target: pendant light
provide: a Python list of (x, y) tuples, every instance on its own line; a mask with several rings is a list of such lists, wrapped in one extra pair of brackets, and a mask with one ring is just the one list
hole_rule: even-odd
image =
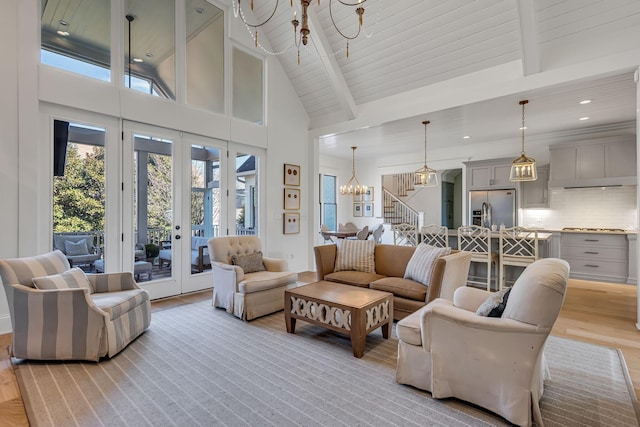
[(528, 102), (528, 100), (522, 100), (518, 103), (522, 106), (522, 125), (521, 129), (522, 135), (522, 145), (520, 157), (514, 160), (511, 167), (510, 178), (510, 182), (533, 181), (537, 180), (537, 172), (535, 159), (526, 156), (525, 153), (524, 136), (526, 127), (525, 126), (525, 106)]
[(432, 187), (438, 185), (438, 179), (437, 172), (427, 166), (427, 126), (430, 122), (426, 120), (422, 122), (425, 128), (424, 135), (425, 133), (424, 142), (424, 166), (414, 172), (414, 187), (422, 188), (425, 187)]
[(352, 175), (348, 182), (344, 185), (340, 187), (340, 195), (361, 195), (367, 192), (367, 186), (361, 185), (356, 177), (355, 166), (355, 154), (356, 146), (351, 146), (352, 152)]

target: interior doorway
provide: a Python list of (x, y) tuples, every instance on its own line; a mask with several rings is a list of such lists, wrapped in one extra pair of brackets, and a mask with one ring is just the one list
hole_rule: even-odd
[(441, 224), (450, 229), (456, 229), (462, 225), (462, 169), (450, 169), (442, 172), (441, 176), (442, 184), (442, 215)]

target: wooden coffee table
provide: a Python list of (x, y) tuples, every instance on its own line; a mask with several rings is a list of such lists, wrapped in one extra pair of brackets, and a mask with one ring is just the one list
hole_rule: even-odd
[(354, 356), (358, 358), (363, 357), (366, 338), (367, 334), (381, 326), (384, 339), (388, 338), (393, 320), (393, 299), (391, 293), (325, 281), (321, 281), (285, 290), (285, 322), (288, 333), (294, 333), (296, 320), (300, 319), (350, 336)]

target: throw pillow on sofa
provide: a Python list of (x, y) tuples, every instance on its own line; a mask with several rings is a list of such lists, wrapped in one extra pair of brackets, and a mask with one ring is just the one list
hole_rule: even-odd
[(252, 254), (242, 255), (233, 255), (231, 258), (231, 264), (241, 267), (245, 274), (261, 271), (265, 271), (266, 269), (263, 263), (262, 257), (262, 253), (263, 252), (259, 251)]
[(442, 248), (420, 243), (409, 261), (405, 270), (404, 278), (416, 281), (428, 287), (431, 276), (436, 260), (440, 257), (451, 253), (451, 247)]
[(336, 259), (334, 269), (335, 272), (342, 271), (355, 271), (371, 273), (375, 273), (375, 260), (374, 256), (375, 246), (375, 241), (371, 240), (354, 240), (342, 239), (338, 241)]
[(478, 308), (476, 312), (477, 315), (489, 317), (501, 317), (507, 303), (511, 287), (501, 289), (497, 292), (491, 294)]
[(32, 281), (36, 289), (44, 290), (57, 289), (82, 288), (89, 289), (89, 293), (93, 293), (93, 289), (84, 271), (76, 267), (58, 274), (33, 278)]

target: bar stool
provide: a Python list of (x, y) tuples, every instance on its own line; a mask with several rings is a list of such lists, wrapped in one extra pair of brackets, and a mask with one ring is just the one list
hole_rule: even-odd
[(491, 291), (491, 277), (492, 267), (496, 270), (494, 275), (497, 289), (498, 285), (498, 271), (499, 257), (498, 253), (491, 251), (491, 230), (487, 228), (473, 225), (463, 226), (458, 228), (458, 250), (471, 252), (472, 256), (471, 261), (474, 262), (486, 264), (486, 281), (474, 280), (467, 280), (467, 283), (474, 284), (479, 284), (486, 285), (487, 291)]
[(534, 262), (539, 258), (538, 245), (538, 231), (520, 227), (513, 227), (500, 230), (500, 288), (501, 289), (506, 285), (505, 270), (505, 266), (509, 265), (521, 267), (526, 267)]
[(394, 224), (392, 227), (394, 238), (394, 244), (398, 245), (417, 246), (418, 242), (417, 241), (418, 235), (417, 231), (417, 227), (411, 224), (405, 223), (398, 224)]
[(432, 246), (439, 247), (449, 247), (448, 236), (448, 231), (447, 227), (434, 224), (429, 224), (421, 228), (421, 242)]

